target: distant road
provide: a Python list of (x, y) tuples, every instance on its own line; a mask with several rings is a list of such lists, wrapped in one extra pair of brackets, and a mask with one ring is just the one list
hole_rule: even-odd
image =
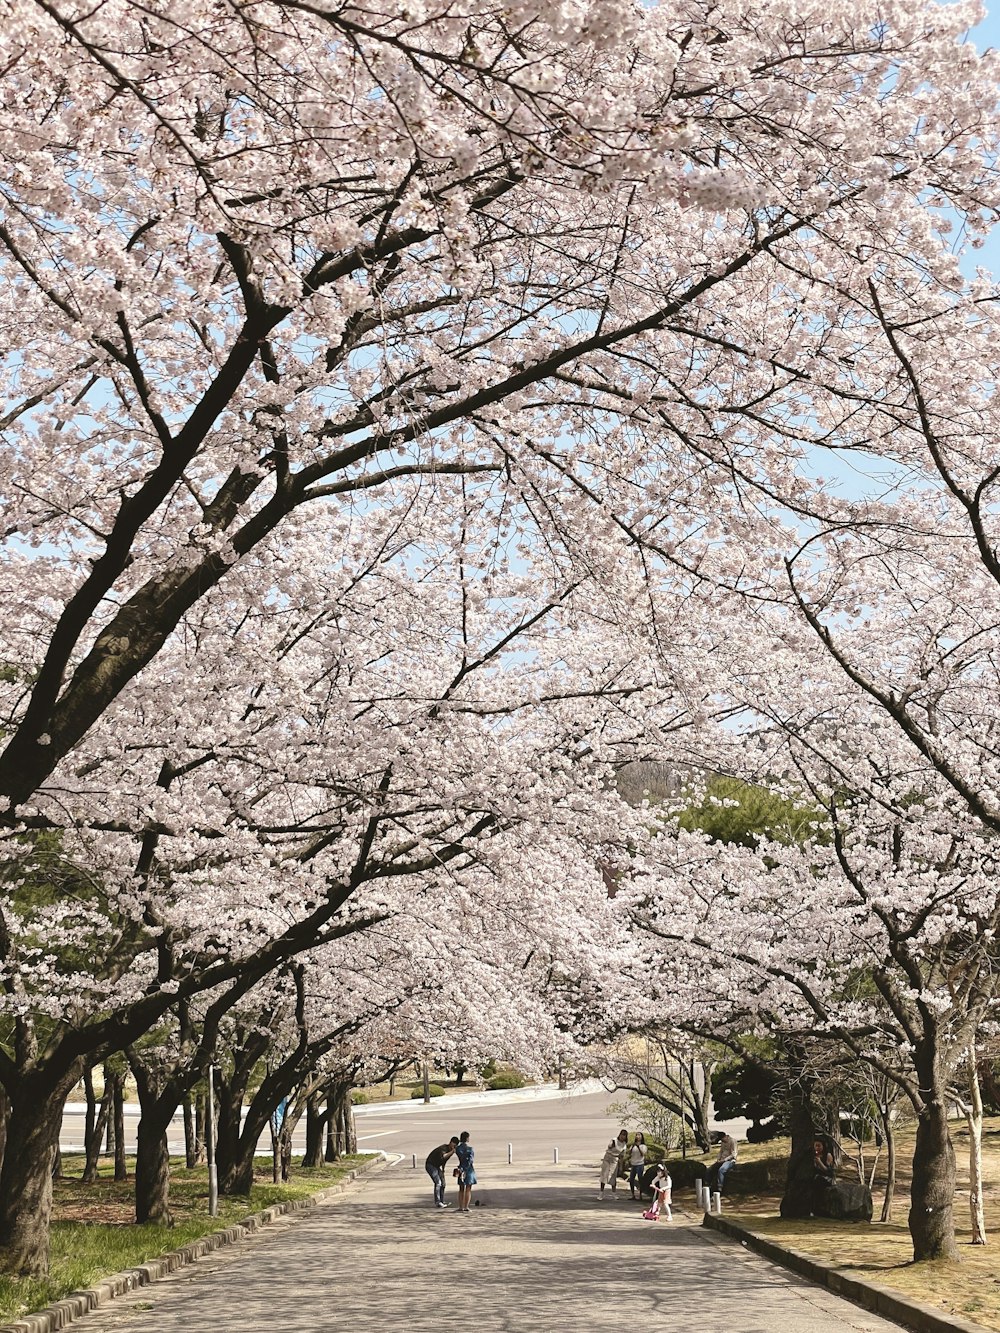
[[(359, 1149), (383, 1150), (411, 1160), (416, 1156), (419, 1169), (430, 1148), (467, 1128), (473, 1137), (480, 1161), (507, 1163), (508, 1141), (516, 1163), (553, 1163), (553, 1150), (558, 1148), (561, 1162), (597, 1162), (620, 1125), (605, 1113), (611, 1103), (622, 1100), (623, 1094), (603, 1091), (532, 1099), (527, 1089), (521, 1094), (498, 1093), (496, 1103), (482, 1103), (479, 1097), (462, 1094), (445, 1095), (430, 1102), (394, 1102), (365, 1104), (355, 1109)], [(72, 1102), (65, 1109), (60, 1143), (63, 1151), (82, 1151), (85, 1103)], [(134, 1151), (139, 1109), (137, 1103), (125, 1103), (127, 1151)], [(179, 1113), (172, 1121), (168, 1137), (171, 1154), (181, 1155), (184, 1150), (183, 1121)], [(297, 1150), (305, 1149), (305, 1118), (298, 1124), (293, 1141)], [(270, 1152), (269, 1132), (264, 1130), (259, 1151)], [(740, 1137), (748, 1121), (731, 1122), (732, 1130)]]

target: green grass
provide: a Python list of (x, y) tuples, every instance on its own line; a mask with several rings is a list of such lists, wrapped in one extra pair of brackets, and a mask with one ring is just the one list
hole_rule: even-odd
[[(17, 1279), (0, 1277), (0, 1324), (41, 1309), (79, 1289), (89, 1287), (115, 1272), (132, 1268), (278, 1203), (302, 1199), (330, 1187), (366, 1158), (357, 1157), (317, 1169), (299, 1169), (288, 1183), (273, 1185), (269, 1178), (254, 1185), (249, 1198), (220, 1198), (217, 1218), (208, 1217), (207, 1169), (172, 1167), (170, 1198), (175, 1225), (168, 1227), (132, 1224), (132, 1182), (114, 1182), (106, 1165), (96, 1184), (86, 1185), (70, 1175), (55, 1183), (49, 1276), (42, 1279)], [(63, 1160), (66, 1172), (79, 1167), (80, 1163), (69, 1157)], [(270, 1158), (259, 1158), (258, 1166), (270, 1176)]]

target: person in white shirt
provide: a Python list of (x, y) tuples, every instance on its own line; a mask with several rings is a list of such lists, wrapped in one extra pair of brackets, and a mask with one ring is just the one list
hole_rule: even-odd
[(672, 1199), (672, 1181), (665, 1164), (661, 1163), (658, 1167), (650, 1187), (653, 1194), (653, 1202), (649, 1209), (642, 1215), (648, 1220), (658, 1220), (661, 1212), (665, 1212), (668, 1221), (672, 1221), (671, 1203)]
[(722, 1194), (725, 1177), (736, 1164), (737, 1156), (737, 1146), (735, 1140), (728, 1134), (724, 1134), (719, 1144), (718, 1156), (709, 1173), (713, 1188)]
[(601, 1163), (600, 1182), (601, 1197), (603, 1197), (606, 1186), (610, 1184), (613, 1193), (616, 1189), (621, 1154), (627, 1145), (627, 1131), (622, 1128), (617, 1138), (610, 1141), (606, 1149)]

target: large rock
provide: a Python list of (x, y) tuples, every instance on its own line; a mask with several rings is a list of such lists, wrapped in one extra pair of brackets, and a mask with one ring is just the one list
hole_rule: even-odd
[(815, 1192), (813, 1212), (815, 1216), (838, 1220), (861, 1221), (871, 1222), (873, 1210), (871, 1191), (858, 1181), (835, 1181), (819, 1188)]

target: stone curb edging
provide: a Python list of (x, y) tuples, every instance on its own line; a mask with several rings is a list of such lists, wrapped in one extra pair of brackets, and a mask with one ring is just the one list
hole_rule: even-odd
[(898, 1292), (872, 1282), (849, 1276), (808, 1254), (779, 1244), (720, 1216), (705, 1214), (702, 1225), (745, 1243), (751, 1249), (774, 1262), (795, 1272), (870, 1311), (921, 1333), (993, 1333), (982, 1326), (910, 1299)]
[(55, 1333), (87, 1313), (122, 1295), (148, 1285), (216, 1250), (235, 1243), (271, 1223), (284, 1214), (310, 1209), (343, 1192), (359, 1177), (387, 1159), (380, 1153), (369, 1162), (352, 1169), (339, 1182), (305, 1198), (275, 1204), (228, 1227), (211, 1233), (134, 1268), (113, 1274), (92, 1287), (78, 1291), (42, 1310), (28, 1315), (0, 1327), (0, 1333)]

